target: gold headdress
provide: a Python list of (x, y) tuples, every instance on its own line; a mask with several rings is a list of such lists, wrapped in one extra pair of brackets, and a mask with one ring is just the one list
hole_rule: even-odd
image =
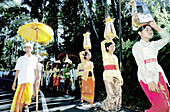
[(84, 36), (83, 47), (85, 49), (91, 49), (91, 45), (90, 36), (90, 32), (86, 32), (86, 33), (82, 35)]
[(109, 35), (110, 37), (111, 35), (112, 40), (116, 35), (116, 33), (113, 23), (115, 19), (111, 19), (109, 15), (106, 19), (106, 23), (105, 27), (104, 36), (107, 40)]

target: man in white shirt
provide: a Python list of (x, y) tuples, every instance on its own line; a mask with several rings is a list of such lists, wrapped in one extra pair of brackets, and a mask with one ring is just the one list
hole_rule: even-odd
[[(31, 53), (33, 49), (33, 44), (29, 43), (26, 43), (24, 47), (24, 51), (27, 53), (25, 55), (18, 58), (15, 68), (16, 72), (14, 80), (12, 87), (12, 91), (13, 89), (15, 92), (15, 93), (12, 104), (11, 108), (11, 112), (22, 112), (23, 107), (27, 107), (27, 105), (30, 105), (32, 96), (33, 94), (33, 84), (36, 77), (36, 85), (38, 88), (39, 84), (39, 76), (36, 72), (36, 76), (35, 78), (35, 74), (38, 62), (36, 57), (31, 54)], [(17, 89), (15, 89), (16, 85), (16, 81), (18, 78), (18, 82)]]

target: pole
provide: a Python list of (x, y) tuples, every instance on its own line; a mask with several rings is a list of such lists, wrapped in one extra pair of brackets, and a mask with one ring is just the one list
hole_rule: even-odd
[[(36, 29), (36, 50), (37, 58), (37, 62), (36, 75), (36, 82), (40, 80), (37, 80), (37, 76), (39, 75), (38, 72), (38, 29)], [(35, 82), (36, 88), (36, 112), (38, 112), (38, 87)]]
[[(43, 67), (44, 65), (44, 52), (45, 52), (44, 48), (45, 44), (43, 46), (43, 56), (42, 54), (43, 58)], [(43, 78), (42, 76), (41, 85), (42, 87), (43, 85)], [(43, 68), (43, 73), (44, 71), (44, 66)]]
[(119, 59), (120, 65), (119, 63), (120, 69), (121, 71), (122, 65), (122, 52), (121, 54), (122, 50), (121, 35), (121, 0), (118, 0), (119, 4), (119, 11), (118, 9), (119, 13)]

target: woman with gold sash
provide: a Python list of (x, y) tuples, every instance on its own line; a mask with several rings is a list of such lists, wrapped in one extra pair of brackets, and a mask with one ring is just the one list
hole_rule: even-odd
[(104, 35), (106, 39), (101, 42), (101, 46), (103, 61), (104, 68), (103, 79), (104, 81), (107, 94), (107, 95), (106, 99), (102, 102), (101, 108), (106, 111), (119, 111), (121, 109), (122, 97), (122, 91), (121, 87), (123, 83), (123, 80), (119, 69), (118, 60), (117, 56), (112, 53), (115, 51), (115, 45), (113, 41), (112, 42), (112, 38), (114, 38), (116, 34), (115, 31), (112, 21), (112, 18), (111, 20), (109, 16), (106, 20), (106, 26)]

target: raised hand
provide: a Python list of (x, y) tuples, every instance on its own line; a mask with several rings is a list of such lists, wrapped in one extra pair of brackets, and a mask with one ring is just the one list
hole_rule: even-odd
[(151, 21), (149, 23), (150, 26), (159, 32), (160, 30), (161, 32), (161, 28), (156, 24), (155, 20)]

